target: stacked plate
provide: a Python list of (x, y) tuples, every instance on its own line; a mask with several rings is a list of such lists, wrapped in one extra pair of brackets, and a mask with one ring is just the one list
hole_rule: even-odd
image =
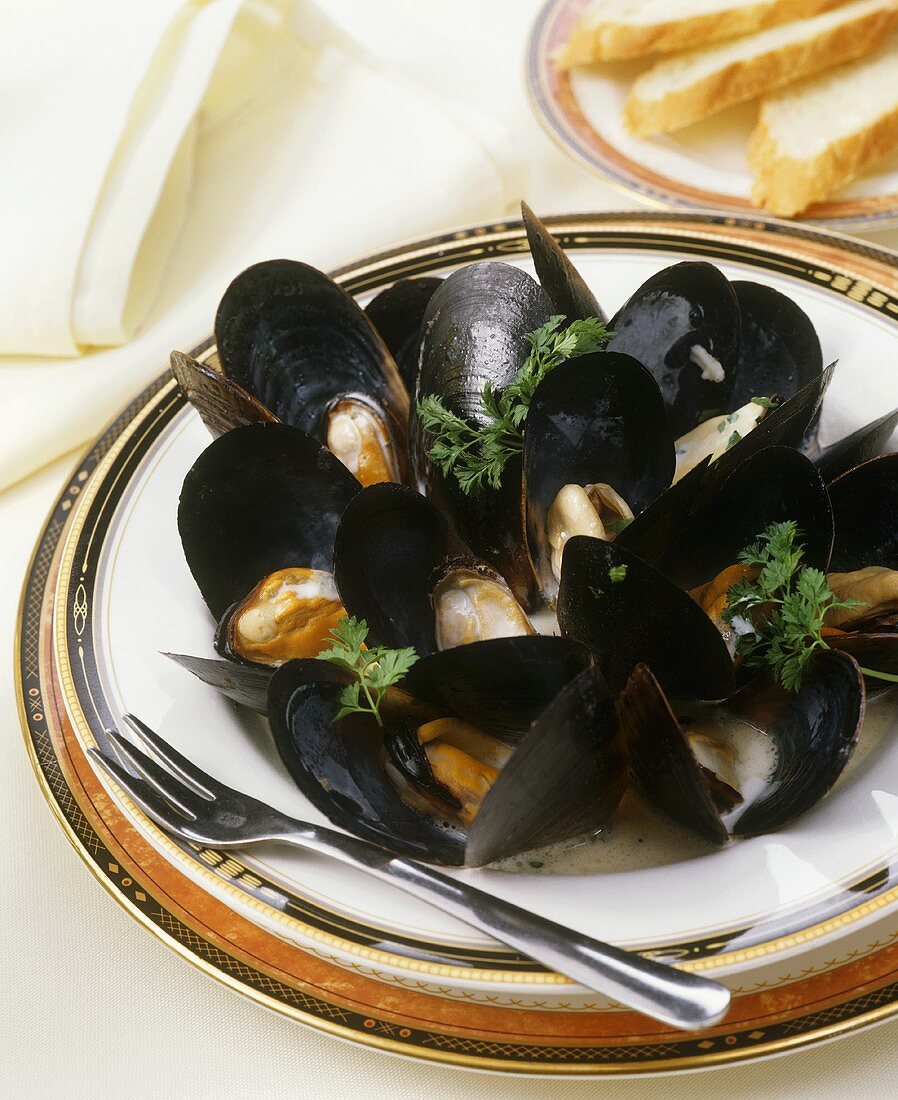
[[(171, 840), (93, 769), (84, 751), (132, 710), (209, 773), (296, 816), (320, 821), (282, 768), (262, 719), (236, 708), (167, 659), (165, 651), (211, 655), (212, 624), (183, 559), (175, 519), (182, 477), (209, 440), (207, 431), (167, 374), (130, 405), (85, 456), (59, 500), (39, 542), (23, 597), (19, 661), (22, 716), (38, 779), (63, 828), (105, 887), (140, 921), (205, 972), (267, 1006), (334, 1034), (411, 1056), (505, 1071), (575, 1074), (665, 1071), (761, 1056), (861, 1026), (898, 1011), (898, 795), (897, 705), (886, 695), (870, 709), (861, 746), (831, 795), (787, 830), (703, 854), (676, 839), (662, 848), (632, 831), (632, 858), (603, 861), (602, 839), (594, 840), (586, 861), (600, 872), (547, 876), (534, 860), (521, 874), (487, 870), (458, 872), (486, 889), (596, 936), (723, 979), (734, 989), (733, 1009), (724, 1024), (699, 1036), (677, 1033), (584, 991), (421, 903), (321, 858), (274, 845), (233, 854), (201, 849)], [(895, 255), (821, 231), (707, 215), (609, 215), (550, 219), (550, 225), (610, 314), (654, 271), (687, 256), (708, 259), (730, 276), (766, 282), (794, 298), (815, 322), (827, 361), (841, 360), (822, 415), (824, 444), (898, 404), (898, 380), (880, 366), (898, 360), (898, 276)], [(529, 266), (524, 231), (518, 223), (474, 228), (370, 257), (338, 272), (338, 279), (363, 302), (399, 277), (448, 271), (483, 257)], [(214, 361), (211, 343), (196, 353)]]

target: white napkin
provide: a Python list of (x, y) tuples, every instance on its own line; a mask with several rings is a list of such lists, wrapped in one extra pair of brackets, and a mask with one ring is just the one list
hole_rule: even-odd
[[(286, 23), (275, 5), (222, 0), (190, 4), (168, 0), (122, 4), (78, 4), (75, 21), (63, 15), (49, 52), (30, 20), (38, 4), (22, 5), (13, 36), (0, 41), (0, 116), (11, 102), (28, 101), (27, 119), (16, 119), (3, 155), (16, 182), (0, 181), (0, 347), (70, 356), (82, 343), (122, 341), (138, 323), (138, 336), (124, 346), (91, 351), (78, 359), (6, 357), (0, 365), (0, 488), (89, 438), (142, 384), (165, 369), (171, 347), (187, 347), (209, 333), (218, 297), (234, 274), (257, 259), (286, 254), (327, 268), (366, 251), (441, 227), (501, 215), (521, 192), (521, 180), (504, 151), (514, 145), (498, 126), (471, 126), (472, 107), (426, 93), (409, 75), (388, 73), (361, 41), (353, 42), (313, 4), (290, 5)], [(8, 46), (19, 59), (22, 82), (13, 79)], [(101, 89), (83, 90), (99, 71)], [(40, 0), (43, 27), (52, 5)], [(12, 169), (22, 155), (29, 163), (19, 174)], [(159, 290), (141, 324), (139, 314)], [(95, 111), (97, 127), (84, 114)]]

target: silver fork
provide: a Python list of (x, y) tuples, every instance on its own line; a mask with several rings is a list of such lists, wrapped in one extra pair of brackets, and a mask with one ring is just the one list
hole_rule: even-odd
[(698, 1030), (720, 1022), (729, 1007), (731, 993), (723, 985), (590, 938), (409, 859), (397, 857), (378, 845), (327, 828), (294, 819), (213, 779), (170, 746), (142, 721), (130, 714), (123, 717), (152, 757), (111, 729), (106, 733), (117, 752), (140, 774), (136, 777), (112, 756), (93, 746), (87, 751), (124, 792), (161, 827), (187, 841), (217, 848), (242, 847), (262, 841), (284, 841), (336, 858), (432, 904), (584, 986), (661, 1021), (683, 1029)]

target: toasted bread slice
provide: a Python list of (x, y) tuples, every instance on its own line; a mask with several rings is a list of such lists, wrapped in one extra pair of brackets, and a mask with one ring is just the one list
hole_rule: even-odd
[(755, 203), (780, 216), (793, 216), (812, 204), (825, 199), (898, 146), (898, 36), (894, 37), (873, 56), (796, 85), (763, 102), (757, 126), (749, 142), (749, 163), (755, 179), (751, 197)]
[(674, 131), (719, 111), (872, 51), (898, 23), (898, 0), (855, 0), (848, 4), (816, 16), (783, 24), (747, 37), (661, 61), (635, 82), (624, 108), (624, 121), (631, 131), (641, 136)]
[(794, 19), (808, 17), (837, 6), (845, 0), (594, 0), (581, 17), (569, 39), (556, 58), (556, 63), (563, 68), (599, 61), (616, 60), (643, 56), (655, 52), (673, 52), (751, 33)]

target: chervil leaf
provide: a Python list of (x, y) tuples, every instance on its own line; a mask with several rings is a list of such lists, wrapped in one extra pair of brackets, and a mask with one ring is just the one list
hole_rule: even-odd
[(367, 713), (373, 715), (379, 724), (383, 725), (380, 713), (380, 706), (387, 689), (403, 678), (419, 657), (413, 648), (391, 649), (384, 647), (364, 647), (369, 630), (365, 620), (358, 620), (351, 616), (343, 616), (330, 633), (331, 646), (320, 651), (317, 658), (352, 670), (357, 676), (356, 680), (343, 688), (338, 698), (340, 705), (334, 721), (353, 713)]
[[(751, 670), (768, 673), (787, 690), (793, 692), (799, 689), (815, 652), (829, 647), (822, 634), (825, 615), (832, 608), (861, 606), (858, 601), (838, 599), (830, 588), (824, 572), (803, 564), (804, 550), (797, 525), (792, 521), (769, 525), (751, 545), (739, 552), (739, 562), (758, 571), (755, 580), (744, 577), (729, 588), (722, 618), (730, 624), (738, 615), (754, 628), (738, 636), (737, 650)], [(889, 678), (888, 674), (862, 669), (868, 675)]]

